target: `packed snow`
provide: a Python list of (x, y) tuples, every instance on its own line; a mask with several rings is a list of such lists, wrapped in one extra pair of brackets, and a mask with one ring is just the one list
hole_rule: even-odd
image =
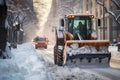
[(52, 63), (50, 64), (46, 57), (42, 56), (43, 53), (38, 53), (33, 46), (32, 43), (25, 43), (21, 45), (18, 45), (17, 49), (13, 49), (11, 50), (12, 54), (12, 55), (11, 59), (0, 59), (0, 80), (111, 80), (105, 77), (100, 76), (97, 74), (95, 74), (87, 72), (84, 71), (79, 68), (75, 67), (71, 68), (66, 66), (62, 67), (57, 66)]
[[(10, 48), (11, 50), (10, 45), (10, 44), (7, 42), (6, 46), (5, 51), (1, 51), (4, 53), (0, 56), (0, 60), (1, 59), (5, 58), (10, 59), (12, 56)], [(8, 53), (9, 53), (9, 54), (8, 55)]]
[(0, 80), (48, 80), (47, 77), (46, 70), (43, 62), (45, 62), (41, 60), (43, 60), (42, 57), (37, 54), (36, 53), (35, 49), (34, 48), (30, 43), (25, 43), (27, 44), (19, 45), (17, 49), (12, 49), (12, 55), (13, 55), (11, 59), (0, 59)]
[(67, 53), (68, 55), (69, 53), (69, 56), (80, 54), (93, 53), (107, 53), (108, 52), (108, 48), (105, 46), (103, 46), (99, 47), (99, 51), (97, 51), (97, 49), (93, 46), (89, 46), (85, 45), (81, 47), (80, 48), (78, 44), (72, 44), (69, 46), (67, 46), (67, 51), (66, 49)]

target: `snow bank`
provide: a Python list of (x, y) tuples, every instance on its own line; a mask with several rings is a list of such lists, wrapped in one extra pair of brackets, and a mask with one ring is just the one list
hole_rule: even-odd
[(110, 52), (113, 52), (118, 50), (118, 47), (116, 46), (109, 46), (108, 49)]
[(115, 46), (109, 46), (109, 51), (111, 52), (111, 56), (110, 65), (112, 68), (116, 68), (120, 69), (120, 52), (118, 51), (118, 47), (114, 45)]
[(3, 59), (3, 57), (9, 59), (13, 56), (12, 55), (10, 48), (10, 43), (9, 45), (8, 41), (5, 49), (6, 50), (1, 53), (3, 53), (0, 57), (0, 59)]
[(18, 45), (18, 48), (16, 49), (12, 49), (12, 53), (14, 56), (10, 59), (3, 60), (2, 58), (0, 61), (0, 80), (48, 80), (47, 77), (45, 68), (43, 59), (42, 58), (40, 55), (36, 54), (36, 52), (34, 48), (31, 43), (25, 43), (27, 44)]
[(0, 63), (0, 80), (24, 80), (24, 76), (23, 78), (24, 74), (23, 75), (20, 69), (19, 69), (15, 62), (16, 61), (10, 60), (2, 60), (1, 58)]
[(109, 51), (111, 52), (112, 56), (112, 58), (116, 58), (116, 59), (120, 60), (120, 52), (118, 51), (118, 47), (116, 46), (109, 46)]

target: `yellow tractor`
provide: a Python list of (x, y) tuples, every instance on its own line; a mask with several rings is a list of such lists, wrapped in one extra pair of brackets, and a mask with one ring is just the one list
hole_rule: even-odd
[(84, 62), (84, 59), (86, 59), (88, 63), (92, 63), (93, 60), (97, 62), (98, 63), (102, 63), (103, 61), (101, 60), (106, 59), (108, 64), (111, 57), (111, 53), (108, 51), (109, 41), (107, 40), (97, 40), (97, 35), (93, 29), (92, 20), (94, 17), (94, 15), (72, 14), (69, 15), (65, 16), (65, 18), (63, 19), (61, 19), (61, 26), (57, 27), (55, 30), (56, 39), (56, 43), (54, 47), (54, 63), (58, 65), (58, 66), (62, 66), (66, 64), (67, 64), (68, 61), (72, 62), (74, 65), (77, 62)]

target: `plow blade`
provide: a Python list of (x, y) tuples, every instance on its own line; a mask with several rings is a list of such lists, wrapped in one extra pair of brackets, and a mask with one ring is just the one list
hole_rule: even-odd
[(111, 57), (111, 53), (108, 51), (109, 41), (105, 40), (83, 40), (79, 41), (69, 40), (71, 41), (66, 41), (66, 43), (64, 49), (64, 64), (69, 65), (71, 65), (71, 63), (74, 65), (79, 65), (88, 64), (86, 65), (93, 64), (91, 65), (96, 64), (102, 64), (109, 65), (109, 62)]
[(74, 66), (78, 65), (76, 66), (87, 65), (99, 65), (104, 66), (102, 65), (109, 66), (109, 63), (111, 55), (110, 53), (101, 53), (97, 54), (99, 53), (95, 54), (89, 53), (91, 54), (88, 53), (86, 54), (80, 54), (71, 56), (67, 55), (66, 64), (66, 65), (73, 66), (74, 64)]

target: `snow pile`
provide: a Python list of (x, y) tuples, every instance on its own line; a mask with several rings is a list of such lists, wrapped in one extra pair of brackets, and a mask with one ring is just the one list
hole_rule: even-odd
[(5, 58), (10, 59), (12, 56), (10, 49), (10, 45), (7, 41), (7, 45), (6, 46), (5, 51), (1, 52), (4, 53), (0, 56), (0, 60), (1, 59)]
[(14, 56), (10, 59), (2, 60), (1, 58), (0, 63), (0, 80), (48, 80), (47, 77), (45, 68), (44, 63), (44, 61), (40, 55), (36, 54), (36, 52), (34, 48), (31, 43), (27, 43), (25, 44), (19, 45), (17, 49), (12, 49), (12, 53)]
[(120, 58), (120, 51), (118, 51), (118, 47), (116, 46), (109, 46), (109, 48), (108, 48), (112, 55), (112, 58), (114, 58), (119, 60)]
[(98, 49), (100, 50), (98, 52), (97, 49), (93, 46), (88, 46), (86, 45), (79, 48), (79, 45), (77, 44), (71, 44), (69, 47), (68, 45), (66, 49), (67, 53), (67, 54), (71, 55), (69, 56), (80, 54), (93, 53), (99, 53), (97, 52), (103, 53), (107, 53), (108, 52), (108, 48), (106, 46), (102, 46)]
[(108, 52), (108, 48), (106, 46), (102, 46), (99, 48), (99, 52), (107, 53)]
[(0, 80), (24, 80), (24, 76), (23, 78), (24, 74), (20, 71), (23, 69), (20, 70), (15, 62), (15, 61), (7, 59), (9, 60), (6, 60), (0, 59)]
[(118, 47), (116, 46), (109, 46), (108, 49), (110, 52), (116, 52), (118, 49)]
[(79, 47), (79, 45), (77, 44), (73, 44), (69, 46), (73, 49), (78, 49)]

